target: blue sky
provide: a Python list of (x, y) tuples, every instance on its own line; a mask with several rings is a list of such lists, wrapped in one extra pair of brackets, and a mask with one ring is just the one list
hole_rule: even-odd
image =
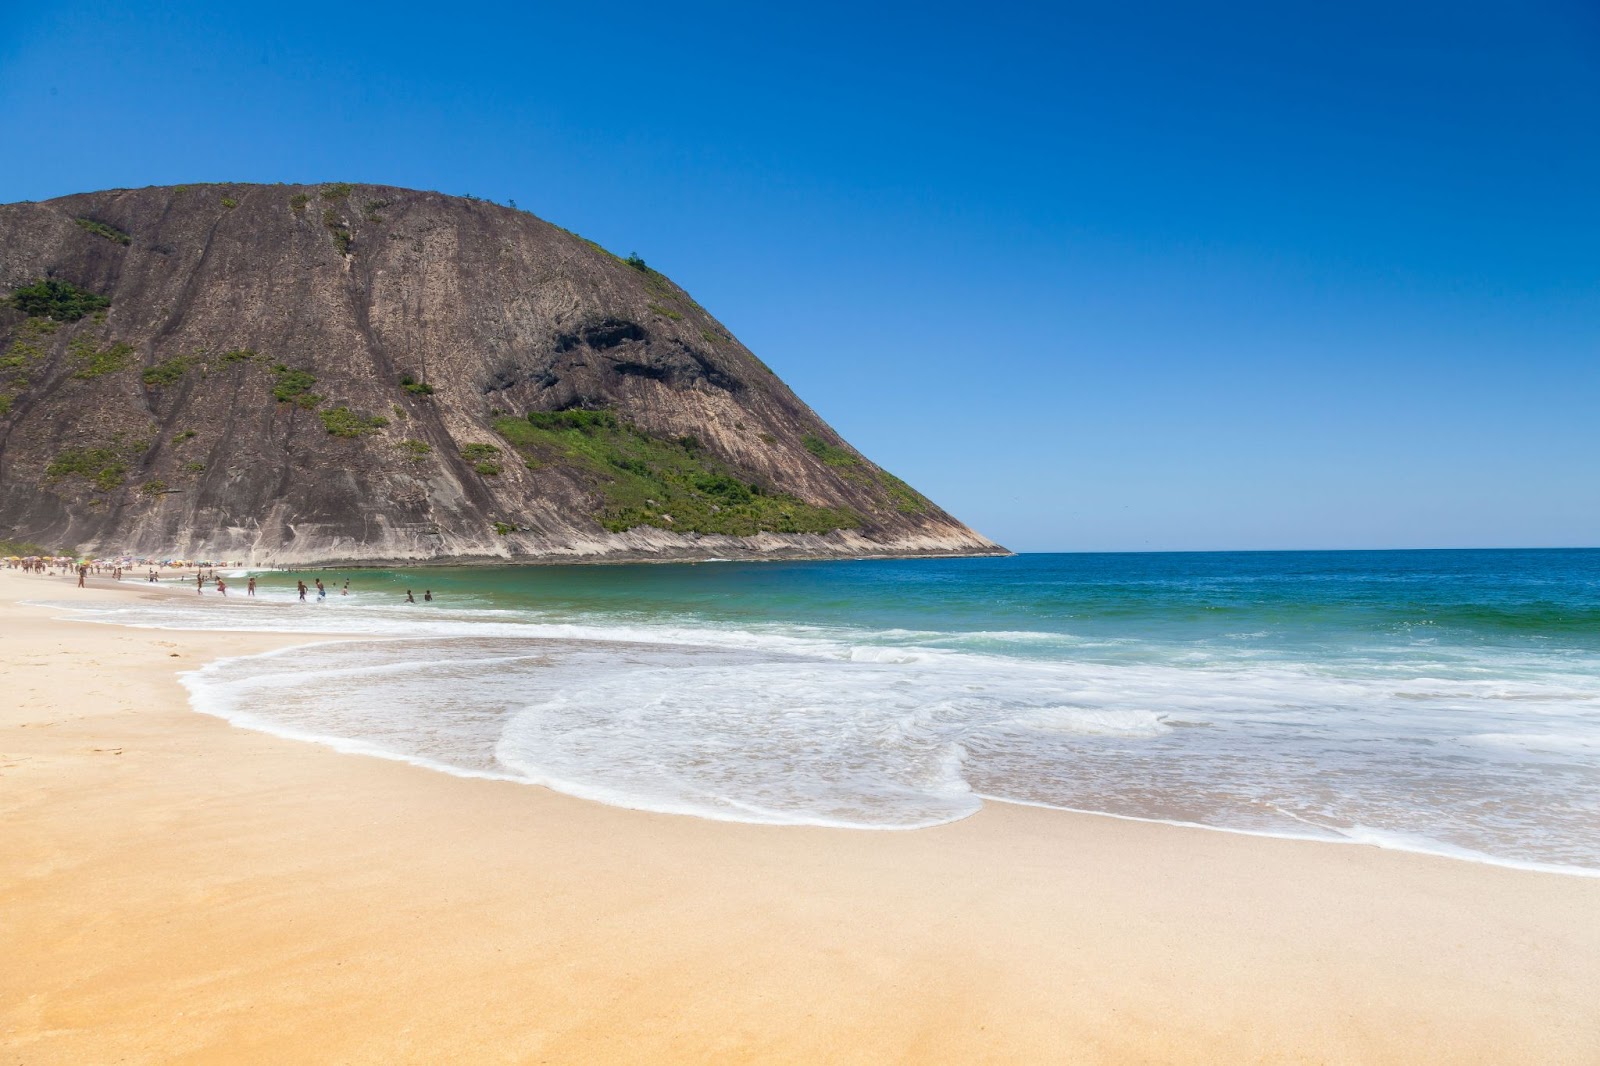
[(205, 181), (375, 181), (508, 200), (623, 253), (637, 251), (691, 291), (853, 443), (981, 530), (1022, 551), (1600, 544), (1600, 10), (1591, 2), (1468, 3), (831, 5), (675, 4), (410, 6), (35, 5), (7, 11), (0, 37), (0, 202), (100, 188)]

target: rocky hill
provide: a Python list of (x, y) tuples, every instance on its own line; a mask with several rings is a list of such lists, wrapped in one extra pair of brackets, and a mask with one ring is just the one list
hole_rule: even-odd
[(0, 208), (0, 536), (92, 551), (275, 563), (560, 558), (662, 558), (982, 553), (1003, 552), (849, 446), (687, 293), (638, 258), (624, 259), (530, 214), (487, 202), (381, 186), (210, 185), (104, 191)]

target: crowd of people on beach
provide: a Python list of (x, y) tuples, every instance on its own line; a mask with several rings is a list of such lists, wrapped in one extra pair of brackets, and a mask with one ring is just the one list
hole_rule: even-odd
[[(145, 583), (160, 584), (165, 569), (180, 569), (179, 573), (167, 576), (187, 581), (191, 575), (181, 572), (191, 569), (197, 595), (204, 595), (209, 585), (216, 594), (226, 597), (229, 591), (228, 582), (218, 570), (219, 565), (241, 570), (243, 564), (177, 564), (144, 560), (139, 562), (78, 560), (65, 556), (12, 556), (0, 561), (5, 568), (40, 576), (76, 577), (76, 587), (87, 587), (87, 577), (104, 575), (119, 583), (132, 573), (135, 565), (145, 570)], [(326, 602), (329, 590), (321, 578), (315, 578), (311, 586), (297, 579), (298, 602), (306, 603), (314, 586), (318, 604)], [(248, 573), (245, 584), (245, 598), (256, 598), (257, 577)], [(349, 597), (351, 582), (347, 577), (338, 591), (341, 597)], [(416, 603), (413, 590), (405, 590), (405, 603)], [(423, 602), (434, 602), (434, 597), (431, 589), (424, 591)]]

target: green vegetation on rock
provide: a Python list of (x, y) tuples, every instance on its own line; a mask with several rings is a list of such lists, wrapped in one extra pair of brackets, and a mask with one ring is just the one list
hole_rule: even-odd
[(352, 241), (352, 234), (348, 228), (338, 217), (335, 211), (331, 207), (326, 209), (323, 214), (323, 224), (329, 231), (332, 237), (334, 245), (341, 255), (347, 255)]
[(19, 329), (18, 334), (4, 356), (0, 356), (0, 374), (7, 378), (13, 398), (29, 386), (28, 370), (35, 364), (43, 360), (46, 354), (46, 343), (43, 339), (59, 330), (59, 323), (43, 317), (34, 317), (26, 320)]
[(849, 467), (859, 465), (861, 460), (846, 450), (831, 444), (816, 435), (808, 434), (803, 437), (802, 443), (806, 450), (830, 466), (839, 467)]
[(347, 198), (353, 190), (353, 185), (349, 183), (334, 183), (323, 188), (320, 193), (322, 199), (329, 202), (341, 201)]
[(435, 390), (433, 386), (425, 382), (418, 381), (413, 375), (407, 374), (401, 376), (399, 380), (401, 388), (408, 394), (416, 396), (428, 396), (433, 394)]
[(194, 438), (198, 435), (197, 431), (190, 429), (186, 429), (174, 435), (172, 442), (175, 445), (181, 445)]
[(306, 409), (313, 409), (322, 399), (310, 391), (317, 381), (316, 377), (307, 371), (292, 369), (283, 364), (276, 364), (273, 368), (276, 378), (272, 390), (273, 398), (281, 403), (295, 403)]
[(130, 235), (108, 224), (87, 218), (80, 217), (73, 220), (79, 227), (92, 234), (125, 246), (131, 243)]
[(157, 363), (145, 369), (140, 377), (147, 388), (160, 388), (176, 384), (183, 378), (194, 361), (194, 357), (179, 355)]
[(672, 321), (683, 321), (684, 315), (677, 311), (655, 303), (651, 303), (646, 306), (653, 312)]
[(402, 452), (406, 461), (421, 462), (432, 450), (431, 446), (424, 441), (408, 438), (397, 442), (397, 446)]
[(51, 479), (80, 477), (90, 482), (101, 491), (113, 491), (123, 484), (130, 465), (147, 446), (147, 442), (141, 440), (127, 441), (115, 436), (110, 446), (69, 449), (58, 454), (46, 467), (46, 476)]
[(572, 410), (561, 412), (531, 412), (526, 419), (502, 418), (495, 423), (496, 431), (532, 464), (560, 465), (576, 474), (599, 494), (603, 501), (596, 520), (613, 533), (645, 525), (680, 532), (750, 535), (761, 532), (818, 533), (860, 526), (861, 518), (848, 509), (816, 506), (741, 479), (734, 470), (704, 453), (694, 438), (662, 439), (619, 419), (613, 411)]
[(165, 493), (168, 489), (167, 483), (163, 480), (157, 478), (153, 478), (146, 481), (141, 485), (140, 490), (141, 494), (148, 497), (158, 496)]
[(471, 443), (462, 447), (461, 452), (463, 457), (474, 464), (475, 471), (481, 475), (492, 476), (502, 473), (498, 458), (501, 451), (497, 446), (485, 443)]
[(328, 410), (321, 411), (319, 415), (328, 433), (334, 436), (344, 438), (356, 438), (373, 432), (388, 425), (389, 419), (375, 415), (369, 416), (353, 411), (345, 405), (339, 405)]
[(73, 379), (88, 380), (127, 369), (135, 352), (134, 346), (121, 342), (113, 342), (102, 348), (97, 348), (93, 339), (86, 337), (76, 337), (68, 345), (69, 360), (74, 367)]
[(290, 205), (292, 210), (297, 211), (303, 211), (310, 199), (309, 195), (304, 193), (299, 193), (294, 195), (290, 199)]
[(60, 279), (46, 278), (14, 290), (7, 299), (7, 304), (29, 316), (41, 316), (63, 322), (77, 321), (92, 312), (111, 305), (109, 298), (88, 291)]

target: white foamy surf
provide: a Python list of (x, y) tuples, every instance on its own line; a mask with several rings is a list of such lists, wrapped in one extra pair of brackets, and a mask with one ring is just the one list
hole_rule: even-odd
[(631, 808), (743, 822), (876, 829), (914, 829), (960, 820), (992, 800), (1247, 833), (1361, 843), (1562, 873), (1600, 874), (1600, 700), (1587, 661), (1560, 668), (1536, 657), (1456, 648), (1419, 667), (1375, 657), (1338, 663), (1263, 658), (1254, 651), (1166, 648), (1022, 630), (955, 632), (806, 625), (714, 624), (690, 617), (573, 616), (488, 608), (417, 611), (355, 597), (302, 607), (255, 607), (171, 598), (89, 606), (90, 619), (136, 626), (373, 635), (213, 663), (185, 677), (194, 705), (242, 726), (461, 774), (536, 783), (579, 797)]

